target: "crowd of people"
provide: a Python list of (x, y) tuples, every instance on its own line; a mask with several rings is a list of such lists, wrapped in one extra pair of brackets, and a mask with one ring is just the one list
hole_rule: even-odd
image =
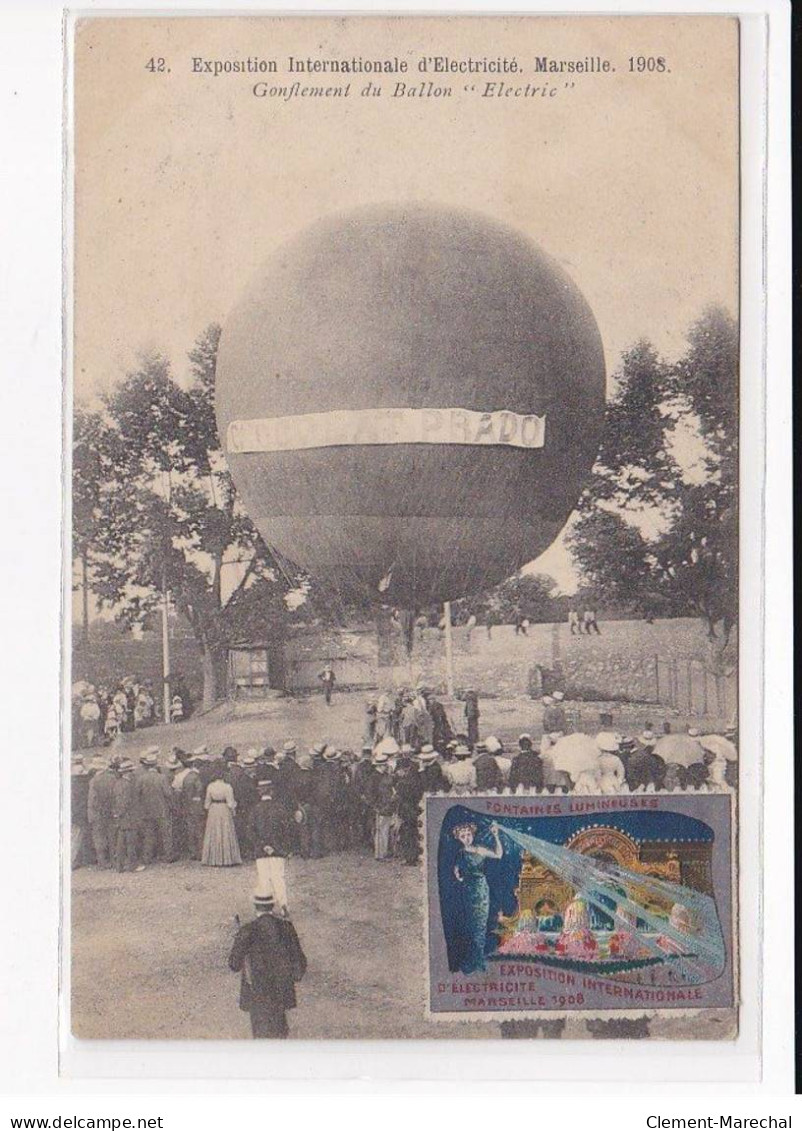
[(376, 860), (398, 859), (411, 866), (418, 862), (420, 849), (418, 819), (424, 793), (519, 792), (611, 793), (716, 788), (729, 784), (734, 764), (690, 727), (687, 737), (698, 743), (698, 761), (673, 762), (661, 755), (661, 738), (649, 723), (638, 735), (624, 736), (614, 731), (612, 714), (602, 711), (596, 736), (574, 735), (562, 692), (544, 696), (541, 739), (525, 732), (508, 745), (493, 735), (479, 738), (480, 708), (475, 691), (464, 693), (464, 729), (455, 734), (442, 703), (424, 687), (392, 695), (386, 693), (366, 704), (366, 733), (359, 749), (342, 749), (323, 740), (302, 751), (293, 740), (239, 751), (230, 745), (217, 755), (202, 747), (188, 753), (175, 746), (165, 758), (158, 747), (147, 747), (135, 760), (116, 750), (75, 757), (72, 782), (73, 864), (139, 870), (158, 860), (195, 859), (208, 866), (232, 866), (270, 856), (284, 859), (293, 855), (314, 858), (351, 849), (372, 849)]
[[(72, 686), (72, 728), (73, 748), (102, 746), (111, 744), (119, 735), (150, 726), (163, 720), (162, 702), (156, 696), (152, 680), (131, 674), (108, 686), (81, 680)], [(182, 680), (174, 680), (170, 705), (171, 722), (181, 721), (191, 715), (192, 705), (191, 698)]]
[[(287, 862), (293, 856), (312, 858), (352, 850), (413, 866), (421, 859), (420, 812), (424, 794), (469, 795), (473, 792), (622, 793), (677, 789), (722, 789), (733, 764), (721, 752), (722, 744), (736, 750), (727, 736), (708, 743), (691, 726), (686, 735), (670, 736), (699, 746), (699, 761), (673, 763), (660, 755), (660, 740), (651, 723), (631, 738), (614, 731), (612, 714), (602, 711), (596, 735), (572, 733), (571, 715), (561, 691), (543, 697), (541, 737), (525, 733), (507, 745), (494, 735), (480, 738), (480, 700), (471, 688), (462, 695), (462, 728), (454, 728), (442, 703), (429, 689), (419, 686), (396, 693), (389, 690), (366, 703), (365, 735), (359, 749), (344, 749), (323, 740), (304, 750), (293, 740), (241, 750), (228, 745), (218, 754), (203, 746), (189, 752), (174, 746), (166, 756), (154, 745), (130, 756), (131, 744), (117, 735), (108, 749), (74, 755), (72, 779), (72, 866), (138, 872), (155, 863), (191, 859), (209, 867), (234, 867), (250, 861), (255, 867), (254, 919), (239, 926), (229, 958), (230, 970), (241, 973), (240, 1007), (249, 1014), (254, 1037), (287, 1037), (287, 1012), (296, 1005), (295, 986), (306, 970), (306, 960), (290, 916)], [(573, 742), (585, 759), (567, 764), (560, 752)]]

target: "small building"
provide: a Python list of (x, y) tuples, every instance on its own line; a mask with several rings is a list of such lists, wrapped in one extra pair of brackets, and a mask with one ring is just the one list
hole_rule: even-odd
[(236, 700), (250, 700), (268, 698), (270, 694), (287, 690), (285, 653), (287, 632), (287, 612), (272, 586), (257, 581), (254, 585), (236, 594), (227, 605), (225, 611), (225, 623), (227, 650), (227, 697)]

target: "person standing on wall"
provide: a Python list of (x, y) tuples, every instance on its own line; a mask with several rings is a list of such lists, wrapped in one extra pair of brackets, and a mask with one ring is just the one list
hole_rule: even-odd
[(592, 607), (585, 609), (583, 616), (584, 631), (587, 636), (594, 632), (597, 635), (601, 635), (597, 621), (597, 617), (595, 609)]

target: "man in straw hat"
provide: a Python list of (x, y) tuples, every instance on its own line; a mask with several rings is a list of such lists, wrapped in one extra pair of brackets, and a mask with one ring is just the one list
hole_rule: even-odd
[(114, 782), (116, 778), (116, 771), (106, 765), (102, 759), (94, 759), (93, 764), (94, 773), (89, 783), (87, 807), (90, 832), (97, 868), (106, 869), (110, 867), (114, 850), (114, 829), (112, 813)]
[(248, 819), (247, 838), (255, 856), (259, 890), (271, 892), (280, 911), (287, 912), (288, 898), (286, 880), (286, 861), (298, 848), (297, 823), (294, 813), (274, 797), (272, 780), (258, 781), (259, 799), (252, 809)]
[(253, 747), (244, 752), (237, 754), (236, 762), (230, 762), (227, 767), (227, 778), (233, 792), (236, 805), (234, 816), (235, 829), (243, 860), (254, 859), (247, 833), (248, 819), (254, 805), (260, 800), (254, 768), (256, 764), (258, 751)]
[(122, 759), (119, 764), (118, 771), (112, 790), (112, 817), (114, 833), (114, 860), (117, 871), (142, 871), (145, 867), (137, 861), (137, 840), (138, 826), (134, 772), (135, 768), (133, 762), (127, 759)]
[(662, 789), (665, 783), (666, 771), (666, 764), (663, 758), (654, 751), (657, 737), (648, 724), (638, 736), (636, 744), (626, 761), (626, 780), (631, 793), (637, 789), (646, 789), (651, 785), (653, 789)]
[(170, 781), (159, 769), (158, 762), (159, 748), (154, 746), (147, 749), (140, 757), (141, 770), (135, 777), (137, 807), (141, 840), (142, 862), (146, 865), (153, 863), (159, 849), (162, 860), (168, 862), (175, 861), (173, 818), (173, 793)]
[(445, 793), (449, 791), (450, 785), (444, 773), (436, 751), (431, 744), (426, 744), (421, 749), (416, 759), (418, 763), (421, 793)]
[(287, 738), (276, 751), (274, 758), (275, 771), (274, 778), (276, 795), (281, 797), (289, 806), (297, 802), (297, 790), (299, 770), (296, 759), (298, 751), (296, 742)]
[(399, 767), (395, 782), (398, 822), (398, 852), (405, 865), (415, 865), (419, 858), (419, 837), (418, 826), (419, 808), (423, 794), (418, 767), (412, 760), (411, 756)]
[[(501, 770), (492, 753), (488, 748), (489, 739), (479, 743), (473, 765), (477, 789), (483, 791), (493, 791), (500, 790), (503, 786), (503, 776)], [(495, 747), (499, 745), (495, 739), (491, 737)]]
[(446, 764), (443, 768), (443, 772), (452, 788), (465, 791), (476, 788), (476, 772), (472, 761), (470, 748), (465, 743), (458, 743), (454, 751), (454, 761)]
[(239, 1007), (249, 1014), (253, 1038), (285, 1039), (288, 1035), (287, 1011), (297, 1006), (295, 986), (306, 972), (307, 962), (294, 926), (286, 915), (277, 914), (272, 893), (258, 888), (253, 899), (255, 919), (239, 927), (229, 957), (230, 970), (241, 973)]
[(342, 850), (345, 846), (347, 835), (346, 793), (348, 784), (342, 765), (340, 751), (333, 745), (327, 744), (323, 750), (319, 764), (314, 768), (312, 798), (317, 826), (316, 846), (321, 854), (325, 855)]
[(206, 821), (206, 812), (204, 808), (205, 791), (198, 768), (201, 756), (196, 754), (186, 754), (177, 747), (174, 751), (177, 758), (182, 764), (182, 769), (176, 772), (173, 779), (172, 787), (179, 797), (178, 811), (180, 815), (179, 825), (181, 848), (191, 859), (201, 860)]
[(369, 782), (368, 800), (374, 816), (374, 856), (376, 860), (385, 860), (391, 857), (391, 838), (396, 825), (396, 797), (394, 784), (389, 767), (390, 758), (387, 752), (380, 750), (374, 755), (373, 762), (374, 773)]

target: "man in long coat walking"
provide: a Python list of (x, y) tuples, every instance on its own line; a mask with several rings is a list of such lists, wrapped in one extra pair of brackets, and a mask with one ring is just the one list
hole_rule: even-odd
[(288, 917), (275, 914), (272, 896), (256, 895), (254, 899), (255, 918), (238, 929), (229, 958), (231, 971), (241, 972), (240, 1009), (249, 1013), (253, 1038), (285, 1039), (288, 1035), (287, 1011), (297, 1006), (295, 985), (305, 974), (307, 963), (297, 933)]

